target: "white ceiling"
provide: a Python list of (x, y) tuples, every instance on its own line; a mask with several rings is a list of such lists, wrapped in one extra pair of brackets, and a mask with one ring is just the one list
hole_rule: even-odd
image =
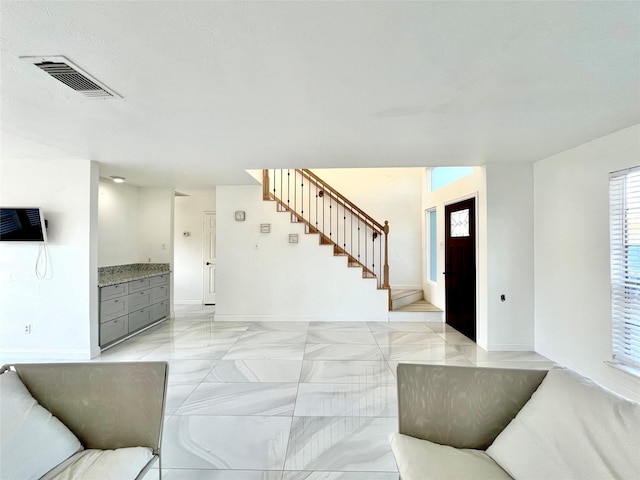
[[(84, 158), (100, 162), (102, 175), (123, 175), (134, 185), (174, 186), (180, 190), (201, 189), (217, 184), (251, 183), (244, 169), (278, 167), (316, 168), (378, 166), (478, 165), (489, 162), (531, 162), (640, 122), (640, 2), (308, 2), (46, 1), (1, 1), (1, 155), (6, 158)], [(125, 98), (117, 100), (89, 100), (17, 57), (28, 55), (63, 55)]]

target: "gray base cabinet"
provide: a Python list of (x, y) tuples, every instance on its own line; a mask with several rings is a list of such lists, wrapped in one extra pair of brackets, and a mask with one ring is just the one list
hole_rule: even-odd
[(162, 319), (169, 315), (169, 273), (100, 288), (100, 330), (99, 343), (102, 348), (149, 325)]

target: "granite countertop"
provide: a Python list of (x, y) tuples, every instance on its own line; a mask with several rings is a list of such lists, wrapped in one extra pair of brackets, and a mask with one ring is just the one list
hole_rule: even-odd
[(138, 263), (136, 264), (131, 264), (102, 267), (98, 268), (98, 286), (103, 287), (139, 279), (146, 278), (166, 273), (170, 273), (169, 263)]

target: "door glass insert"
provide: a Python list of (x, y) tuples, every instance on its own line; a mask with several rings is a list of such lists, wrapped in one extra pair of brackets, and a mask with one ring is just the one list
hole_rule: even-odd
[(469, 237), (469, 209), (465, 209), (450, 213), (450, 237)]

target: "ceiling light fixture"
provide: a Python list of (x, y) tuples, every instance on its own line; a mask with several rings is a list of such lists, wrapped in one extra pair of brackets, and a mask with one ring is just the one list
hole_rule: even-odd
[(112, 182), (119, 183), (124, 183), (125, 179), (124, 177), (116, 176), (110, 176), (110, 178), (114, 181)]

